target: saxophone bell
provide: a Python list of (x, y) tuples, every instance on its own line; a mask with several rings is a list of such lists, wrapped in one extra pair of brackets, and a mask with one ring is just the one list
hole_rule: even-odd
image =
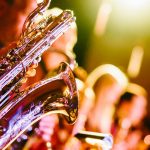
[(28, 89), (21, 93), (17, 96), (4, 107), (3, 108), (0, 112), (0, 133), (1, 131), (0, 138), (0, 149), (5, 149), (14, 141), (30, 126), (38, 121), (43, 117), (50, 114), (57, 113), (63, 114), (69, 123), (74, 123), (77, 117), (78, 113), (78, 93), (73, 73), (69, 66), (65, 63), (61, 63), (59, 70), (57, 75), (53, 77), (39, 82), (29, 87)]

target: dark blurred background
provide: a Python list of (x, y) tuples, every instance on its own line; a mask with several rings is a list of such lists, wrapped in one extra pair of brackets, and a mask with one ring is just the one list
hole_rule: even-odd
[[(110, 63), (115, 65), (124, 71), (128, 76), (131, 81), (143, 86), (147, 90), (150, 96), (150, 73), (149, 68), (150, 64), (149, 60), (150, 56), (149, 48), (150, 49), (150, 12), (150, 1), (146, 0), (94, 0), (73, 0), (75, 1), (65, 0), (62, 1), (58, 0), (52, 0), (51, 7), (59, 7), (63, 9), (72, 9), (75, 15), (78, 28), (78, 41), (74, 49), (77, 56), (77, 60), (80, 66), (83, 66), (89, 73), (96, 67), (104, 63)], [(131, 54), (133, 54), (132, 57), (132, 62), (131, 59)], [(131, 63), (129, 68), (129, 62)]]

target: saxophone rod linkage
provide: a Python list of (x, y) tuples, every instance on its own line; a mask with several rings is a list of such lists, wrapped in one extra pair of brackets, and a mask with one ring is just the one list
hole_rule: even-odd
[(50, 5), (51, 0), (42, 0), (44, 1), (36, 5), (39, 6), (33, 10), (26, 19), (23, 26), (22, 31), (23, 36), (25, 32), (30, 25), (33, 20), (38, 14), (44, 12), (47, 8), (48, 10), (48, 8)]

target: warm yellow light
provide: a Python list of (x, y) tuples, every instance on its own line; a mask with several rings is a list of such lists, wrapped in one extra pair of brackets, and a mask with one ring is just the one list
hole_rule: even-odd
[(96, 22), (94, 29), (94, 34), (98, 36), (102, 35), (103, 34), (104, 34), (106, 28), (110, 13), (111, 13), (112, 7), (110, 2), (108, 2), (104, 1), (104, 3), (103, 1), (99, 9), (97, 17)]
[(111, 149), (112, 147), (112, 143), (109, 143), (102, 140), (93, 138), (87, 138), (89, 137), (85, 138), (85, 142), (91, 145), (98, 146), (98, 147), (102, 147), (103, 149), (107, 148), (105, 149)]
[(51, 148), (51, 144), (52, 143), (48, 142), (46, 144), (48, 150), (49, 150), (53, 149)]
[(129, 62), (128, 69), (127, 71), (129, 76), (133, 78), (137, 77), (140, 71), (141, 66), (143, 58), (144, 51), (142, 47), (138, 46), (137, 46), (133, 48)]
[(92, 88), (89, 88), (89, 87), (85, 89), (85, 96), (89, 98), (89, 96), (92, 101), (95, 97), (94, 90), (93, 92)]
[(146, 135), (148, 136), (145, 136), (144, 141), (145, 144), (150, 145), (150, 135)]
[(136, 9), (137, 11), (143, 9), (149, 2), (149, 0), (118, 0), (116, 1), (118, 4), (118, 6), (123, 7), (126, 9), (135, 11)]
[(93, 145), (103, 145), (103, 142), (98, 139), (88, 138), (86, 138), (85, 141), (90, 144)]
[(93, 89), (93, 87), (99, 78), (104, 75), (108, 74), (112, 76), (117, 80), (118, 84), (125, 88), (127, 86), (128, 82), (126, 75), (118, 68), (115, 66), (111, 64), (105, 64), (103, 65), (102, 65), (93, 70), (89, 75), (87, 79), (87, 82), (88, 86), (92, 87)]
[(36, 0), (37, 4), (39, 4), (43, 2), (45, 0)]
[(146, 97), (147, 97), (147, 91), (141, 86), (137, 84), (133, 83), (129, 83), (126, 89), (127, 92), (133, 93), (137, 95), (141, 95), (140, 96), (142, 95)]
[(77, 88), (80, 92), (81, 91), (84, 89), (84, 83), (80, 80), (77, 78), (76, 79)]
[[(113, 8), (114, 12), (113, 11), (115, 18), (114, 16), (115, 23), (117, 22), (118, 24), (129, 28), (130, 29), (131, 27), (138, 32), (140, 32), (141, 28), (144, 28), (146, 23), (148, 22), (147, 18), (149, 17), (150, 2), (149, 0), (114, 0), (112, 6), (113, 4)], [(124, 27), (119, 27), (122, 28)]]
[(100, 147), (108, 149), (111, 149), (113, 145), (113, 139), (111, 134), (108, 134), (96, 132), (85, 131), (81, 131), (75, 136), (79, 139), (84, 139), (85, 142), (90, 144), (91, 145)]

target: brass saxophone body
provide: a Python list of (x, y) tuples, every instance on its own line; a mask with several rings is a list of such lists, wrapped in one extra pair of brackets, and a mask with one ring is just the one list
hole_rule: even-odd
[(56, 113), (60, 113), (65, 115), (68, 122), (70, 123), (74, 123), (77, 117), (78, 111), (78, 93), (77, 91), (75, 79), (72, 71), (69, 66), (65, 63), (61, 63), (59, 70), (57, 75), (53, 77), (39, 82), (30, 87), (22, 93), (17, 95), (14, 99), (9, 102), (0, 112), (0, 149), (5, 149), (14, 141), (30, 126), (39, 120), (43, 117), (50, 114)]
[(78, 94), (75, 81), (74, 76), (71, 69), (74, 65), (75, 61), (73, 59), (69, 59), (71, 65), (64, 63), (61, 64), (57, 75), (51, 78), (46, 79), (35, 84), (20, 92), (19, 89), (21, 82), (20, 81), (24, 78), (29, 67), (33, 64), (39, 62), (39, 58), (45, 50), (47, 50), (56, 39), (62, 35), (65, 31), (69, 29), (72, 24), (75, 20), (75, 18), (72, 11), (68, 10), (64, 10), (61, 14), (57, 16), (49, 15), (47, 17), (43, 16), (44, 12), (48, 7), (50, 3), (50, 0), (45, 0), (41, 3), (38, 6), (27, 18), (24, 24), (20, 38), (14, 47), (10, 49), (6, 55), (0, 58), (0, 149), (5, 149), (13, 142), (30, 126), (45, 116), (54, 113), (60, 113), (65, 115), (68, 122), (70, 123), (74, 123), (77, 117), (78, 111)]
[(73, 16), (73, 12), (69, 10), (64, 10), (60, 15), (56, 16), (49, 15), (48, 17), (42, 17), (41, 19), (37, 20), (37, 14), (42, 13), (47, 8), (49, 4), (49, 0), (46, 0), (42, 3), (38, 4), (38, 6), (28, 17), (24, 24), (22, 33), (16, 47), (15, 47), (10, 50), (9, 51), (6, 56), (2, 57), (0, 60), (0, 108), (9, 100), (11, 96), (11, 92), (15, 93), (16, 90), (17, 92), (17, 86), (20, 86), (19, 83), (21, 79), (25, 76), (26, 71), (30, 65), (36, 62), (38, 62), (38, 59), (44, 51), (48, 49), (55, 40), (60, 36), (67, 30), (70, 28), (71, 24), (75, 21), (75, 17)]

